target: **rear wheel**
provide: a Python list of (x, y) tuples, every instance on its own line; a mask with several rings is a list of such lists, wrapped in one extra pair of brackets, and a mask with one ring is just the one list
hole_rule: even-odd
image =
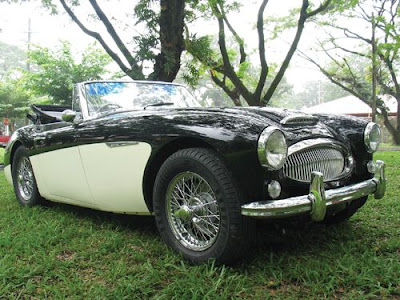
[(19, 202), (22, 206), (33, 206), (39, 204), (42, 200), (39, 194), (35, 178), (30, 160), (25, 147), (21, 146), (15, 151), (12, 166), (12, 175), (14, 190), (17, 198)]
[(327, 216), (324, 221), (327, 224), (335, 224), (343, 222), (347, 220), (358, 211), (359, 207), (360, 208), (366, 203), (368, 196), (367, 196), (352, 201), (346, 208), (338, 212), (333, 215)]
[(200, 148), (190, 148), (178, 151), (167, 159), (159, 170), (154, 187), (153, 204), (157, 226), (163, 239), (171, 248), (180, 253), (188, 260), (194, 263), (200, 263), (214, 257), (218, 262), (231, 262), (236, 259), (242, 254), (246, 244), (248, 226), (247, 221), (240, 213), (241, 194), (235, 185), (225, 165), (213, 151)]

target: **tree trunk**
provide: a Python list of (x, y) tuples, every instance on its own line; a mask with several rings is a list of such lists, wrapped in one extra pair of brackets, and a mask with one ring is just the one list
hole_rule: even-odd
[(400, 145), (400, 97), (398, 97), (397, 100), (397, 107), (396, 128), (396, 132), (393, 136), (393, 140), (396, 145)]
[(384, 120), (384, 124), (387, 129), (389, 132), (393, 140), (393, 143), (397, 145), (400, 145), (400, 115), (399, 117), (400, 109), (400, 99), (399, 101), (398, 99), (397, 104), (398, 102), (397, 109), (396, 126), (393, 126), (389, 119), (389, 113), (385, 111), (384, 110), (382, 115)]
[(156, 61), (154, 66), (154, 70), (152, 74), (150, 74), (149, 79), (154, 80), (159, 80), (168, 82), (172, 82), (175, 78), (180, 68), (181, 60), (181, 55), (184, 49), (184, 39), (183, 34), (184, 28), (185, 4), (185, 0), (161, 0), (160, 5), (161, 9), (159, 21), (160, 29), (160, 35), (161, 53), (156, 57)]
[(230, 98), (231, 98), (235, 105), (236, 106), (242, 106), (240, 99), (240, 95), (238, 91), (235, 89), (233, 92), (228, 94)]

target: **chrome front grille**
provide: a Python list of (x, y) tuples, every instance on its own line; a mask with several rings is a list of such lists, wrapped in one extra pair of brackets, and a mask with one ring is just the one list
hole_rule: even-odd
[(325, 182), (337, 179), (344, 173), (345, 167), (345, 158), (341, 151), (336, 147), (327, 145), (323, 145), (323, 147), (319, 148), (314, 147), (310, 148), (306, 148), (300, 151), (297, 151), (289, 155), (283, 169), (284, 174), (289, 178), (297, 181), (306, 182), (311, 182), (311, 172), (316, 171), (323, 173)]

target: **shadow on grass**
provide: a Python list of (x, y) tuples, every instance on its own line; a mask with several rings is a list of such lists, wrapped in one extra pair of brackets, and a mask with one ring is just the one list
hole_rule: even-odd
[(243, 262), (242, 267), (247, 270), (247, 265), (272, 264), (271, 257), (275, 257), (273, 265), (278, 261), (292, 259), (309, 260), (307, 259), (325, 261), (336, 260), (340, 261), (342, 257), (347, 256), (356, 258), (360, 253), (370, 248), (364, 246), (369, 244), (373, 238), (370, 228), (359, 226), (355, 223), (348, 220), (339, 224), (329, 225), (318, 223), (303, 223), (287, 221), (276, 224), (261, 222), (257, 223), (257, 236), (255, 244), (248, 255)]
[(106, 223), (107, 225), (111, 226), (110, 229), (116, 229), (121, 230), (121, 228), (128, 230), (138, 231), (137, 232), (149, 234), (153, 237), (159, 234), (158, 233), (155, 222), (154, 217), (150, 216), (140, 216), (136, 215), (120, 214), (108, 212), (101, 211), (93, 209), (87, 208), (71, 205), (46, 201), (43, 207), (57, 210), (61, 212), (74, 214), (72, 215), (77, 218), (86, 220), (90, 220), (92, 223), (97, 225)]
[[(354, 243), (363, 236), (367, 236), (369, 233), (361, 228), (357, 228), (350, 222), (334, 225), (328, 225), (313, 223), (307, 223), (292, 221), (278, 222), (280, 223), (257, 222), (255, 238), (246, 256), (243, 260), (237, 262), (235, 265), (240, 268), (256, 260), (265, 260), (271, 255), (281, 256), (294, 255), (301, 253), (312, 256), (316, 251), (332, 251), (332, 246), (336, 252), (340, 252), (343, 244), (346, 249), (346, 243)], [(75, 218), (87, 220), (97, 225), (102, 225), (106, 224), (109, 229), (114, 230), (123, 230), (134, 231), (142, 234), (142, 236), (148, 236), (149, 240), (158, 239), (159, 235), (153, 216), (145, 216), (125, 215), (99, 211), (65, 204), (55, 203), (49, 203), (48, 207), (63, 213), (72, 214)]]

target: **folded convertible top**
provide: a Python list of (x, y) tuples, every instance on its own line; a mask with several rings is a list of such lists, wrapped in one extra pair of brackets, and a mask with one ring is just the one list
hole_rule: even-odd
[(33, 123), (38, 125), (42, 124), (46, 124), (60, 122), (62, 121), (61, 115), (64, 110), (70, 109), (72, 108), (68, 106), (52, 105), (42, 105), (33, 104), (31, 107), (35, 114), (34, 115), (30, 114), (27, 115), (27, 118), (31, 120)]

